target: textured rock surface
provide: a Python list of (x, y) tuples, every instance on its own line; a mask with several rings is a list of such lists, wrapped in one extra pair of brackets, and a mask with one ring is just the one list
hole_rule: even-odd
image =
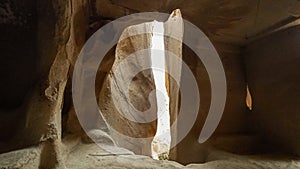
[[(65, 89), (69, 76), (71, 64), (75, 59), (81, 46), (85, 40), (86, 25), (84, 21), (77, 19), (84, 18), (87, 23), (87, 16), (83, 9), (86, 9), (86, 3), (76, 2), (56, 1), (52, 1), (24, 2), (17, 5), (18, 12), (24, 12), (21, 17), (15, 19), (21, 19), (25, 17), (31, 13), (26, 13), (27, 10), (34, 12), (32, 17), (28, 17), (34, 21), (24, 19), (22, 25), (27, 29), (34, 31), (34, 35), (29, 32), (25, 33), (23, 38), (21, 35), (18, 44), (26, 43), (23, 47), (30, 49), (22, 51), (22, 55), (15, 53), (16, 57), (24, 55), (20, 60), (15, 62), (22, 65), (16, 69), (22, 74), (9, 77), (15, 81), (22, 84), (19, 89), (13, 89), (20, 94), (18, 95), (23, 97), (23, 92), (27, 87), (28, 96), (23, 100), (21, 109), (17, 109), (18, 117), (2, 119), (12, 124), (16, 122), (17, 131), (10, 130), (15, 136), (8, 141), (1, 143), (0, 151), (4, 152), (29, 146), (36, 145), (40, 145), (35, 149), (38, 153), (37, 157), (31, 165), (31, 156), (27, 155), (27, 151), (10, 154), (11, 158), (17, 163), (15, 167), (13, 162), (8, 165), (13, 168), (63, 168), (61, 140), (62, 134), (61, 114), (64, 100)], [(37, 56), (34, 60), (30, 59), (31, 55), (26, 52), (32, 49)], [(20, 22), (13, 22), (9, 21), (1, 24), (13, 24), (19, 27)], [(18, 161), (19, 155), (22, 156), (22, 166)], [(19, 76), (26, 78), (26, 80), (18, 80)], [(23, 57), (29, 59), (25, 62), (22, 61)], [(2, 27), (9, 32), (9, 27)], [(19, 9), (18, 5), (24, 7), (24, 9)], [(28, 90), (28, 82), (32, 84)], [(80, 28), (75, 25), (80, 23)], [(30, 41), (35, 40), (34, 45)], [(18, 48), (21, 52), (23, 48)], [(32, 69), (36, 72), (32, 74)], [(15, 86), (11, 85), (12, 89)], [(26, 45), (33, 45), (29, 47)], [(5, 113), (12, 113), (8, 111)], [(10, 53), (8, 52), (8, 58)]]
[[(261, 156), (240, 156), (218, 151), (210, 150), (206, 157), (206, 162), (202, 164), (191, 164), (184, 166), (176, 162), (170, 161), (164, 161), (154, 160), (146, 156), (136, 155), (132, 155), (129, 151), (125, 151), (117, 147), (113, 148), (115, 153), (116, 154), (109, 153), (103, 149), (94, 144), (77, 144), (72, 147), (72, 151), (65, 157), (66, 163), (64, 168), (75, 169), (92, 169), (96, 168), (115, 169), (121, 168), (136, 169), (144, 168), (147, 169), (158, 169), (162, 168), (179, 169), (183, 168), (194, 169), (246, 169), (269, 169), (271, 168), (300, 169), (300, 162), (290, 157), (269, 155)], [(0, 155), (0, 168), (7, 169), (51, 168), (56, 168), (49, 166), (42, 166), (39, 164), (40, 158), (40, 151), (35, 147), (16, 151)]]
[[(129, 74), (136, 70), (140, 71), (142, 69), (141, 65), (147, 65), (151, 64), (150, 57), (150, 53), (146, 53), (143, 55), (134, 54), (139, 50), (151, 48), (151, 41), (152, 37), (151, 33), (153, 29), (153, 22), (152, 22), (131, 26), (124, 30), (116, 49), (115, 60), (111, 71), (104, 82), (102, 89), (100, 93), (99, 102), (100, 107), (109, 126), (115, 130), (131, 137), (138, 138), (142, 138), (153, 137), (156, 131), (156, 121), (146, 124), (136, 123), (121, 116), (115, 106), (119, 107), (119, 110), (124, 111), (125, 114), (130, 114), (134, 112), (132, 106), (142, 112), (148, 109), (152, 106), (152, 110), (148, 112), (152, 114), (156, 115), (156, 100), (150, 92), (155, 89), (152, 71), (149, 70), (138, 73), (132, 80), (129, 91), (129, 98), (125, 94), (127, 87), (124, 83), (125, 76), (122, 74), (115, 73), (121, 62), (132, 54), (135, 56), (134, 60), (122, 65), (121, 69), (122, 73)], [(169, 19), (164, 23), (165, 31), (165, 35), (176, 37), (182, 40), (183, 32), (183, 25), (181, 15), (179, 10), (175, 10), (171, 15)], [(150, 155), (151, 139), (149, 141), (138, 143), (129, 143), (132, 142), (128, 140), (126, 141), (121, 139), (112, 133), (113, 137), (120, 146), (123, 146), (139, 154)], [(176, 117), (178, 105), (179, 89), (170, 78), (167, 88), (168, 88), (170, 96), (172, 96), (170, 107), (171, 112), (171, 116)], [(165, 36), (165, 44), (166, 50), (174, 53), (176, 57), (182, 58), (182, 42)], [(178, 76), (180, 76), (181, 65), (167, 65), (168, 69), (177, 69)], [(119, 101), (116, 106), (112, 101), (113, 91)], [(142, 31), (148, 32), (146, 34), (131, 36)], [(132, 114), (134, 118), (138, 114)], [(112, 90), (115, 87), (117, 91)], [(124, 100), (123, 103), (119, 100)], [(111, 85), (116, 85), (112, 87)]]
[(33, 148), (23, 149), (22, 150), (14, 151), (4, 154), (1, 154), (0, 157), (0, 168), (5, 169), (15, 169), (38, 168), (39, 166), (40, 154), (40, 150), (36, 147)]
[[(223, 118), (214, 136), (209, 142), (209, 145), (231, 152), (249, 154), (260, 148), (261, 140), (249, 132), (254, 128), (258, 128), (264, 139), (274, 144), (268, 144), (268, 147), (277, 151), (279, 147), (290, 153), (300, 154), (299, 141), (299, 121), (297, 100), (299, 100), (298, 81), (295, 77), (299, 77), (299, 26), (253, 42), (246, 49), (247, 80), (253, 99), (253, 112), (247, 112), (245, 104), (246, 88), (246, 79), (240, 45), (275, 28), (277, 23), (282, 24), (288, 19), (299, 16), (299, 1), (251, 1), (242, 0), (222, 1), (184, 1), (180, 0), (164, 1), (156, 0), (152, 1), (122, 0), (61, 1), (3, 0), (0, 4), (1, 55), (0, 114), (0, 152), (12, 151), (0, 155), (0, 168), (96, 168), (208, 168), (251, 168), (255, 169), (274, 168), (299, 168), (299, 161), (293, 157), (261, 156), (239, 156), (210, 150), (208, 145), (199, 145), (197, 140), (210, 103), (210, 87), (207, 74), (202, 63), (196, 60), (191, 51), (184, 47), (183, 58), (191, 68), (197, 79), (200, 86), (201, 98), (201, 108), (197, 122), (187, 137), (178, 146), (178, 161), (185, 164), (202, 162), (205, 164), (191, 164), (187, 166), (168, 161), (156, 161), (147, 157), (134, 155), (129, 151), (113, 146), (114, 153), (126, 153), (119, 156), (108, 154), (93, 144), (83, 144), (79, 142), (91, 142), (90, 138), (69, 135), (83, 135), (72, 106), (69, 80), (71, 76), (74, 63), (79, 52), (88, 35), (104, 24), (116, 18), (136, 12), (153, 11), (169, 12), (176, 8), (181, 8), (184, 17), (198, 26), (214, 40), (214, 44), (220, 54), (228, 82), (228, 98)], [(151, 75), (146, 71), (137, 75), (134, 83), (146, 84), (145, 88), (133, 88), (130, 98), (138, 109), (149, 108), (148, 94), (154, 88)], [(114, 61), (114, 49), (112, 49), (100, 67), (99, 87)], [(97, 142), (112, 146), (114, 142), (105, 132), (92, 130), (92, 136), (96, 138)], [(132, 37), (123, 41), (130, 51), (123, 51), (125, 55), (131, 53), (137, 45), (134, 41), (140, 39), (148, 39), (149, 35)], [(155, 131), (155, 122), (148, 125), (149, 132), (139, 134), (153, 136)], [(117, 125), (128, 124), (117, 122), (111, 119)], [(28, 146), (36, 146), (32, 148), (20, 149)], [(63, 132), (66, 139), (61, 140)], [(120, 130), (129, 131), (121, 126)], [(147, 93), (142, 95), (136, 94), (140, 92)], [(126, 40), (134, 43), (129, 45)], [(95, 93), (99, 93), (100, 86)]]
[[(166, 74), (166, 85), (168, 92), (170, 100), (170, 104), (169, 106), (171, 126), (172, 126), (172, 121), (173, 123), (176, 119), (179, 112), (180, 96), (179, 87), (180, 89), (180, 87), (174, 79), (175, 78), (179, 79), (180, 80), (181, 74), (181, 69), (182, 65), (180, 64), (172, 64), (175, 63), (171, 61), (170, 58), (176, 56), (174, 57), (178, 57), (179, 60), (182, 60), (182, 42), (184, 30), (184, 27), (182, 18), (181, 13), (179, 9), (173, 11), (169, 19), (165, 22), (164, 26), (165, 42), (165, 51), (168, 51), (164, 54), (166, 55), (166, 70), (167, 68), (168, 72), (175, 72), (172, 74), (178, 77), (172, 77), (168, 74)], [(174, 148), (170, 153), (169, 157), (175, 159), (176, 157), (176, 148)], [(176, 132), (171, 132), (171, 141), (176, 142), (177, 138), (175, 137), (177, 136)], [(170, 54), (168, 52), (172, 52), (172, 55), (168, 56)], [(178, 81), (179, 85), (180, 81)]]
[[(37, 56), (33, 60), (29, 58), (26, 63), (21, 60), (15, 62), (22, 65), (15, 70), (12, 68), (13, 71), (23, 72), (23, 74), (12, 76), (17, 83), (12, 83), (15, 84), (22, 83), (19, 89), (13, 89), (22, 97), (24, 91), (18, 91), (27, 88), (29, 94), (26, 97), (26, 99), (22, 100), (22, 109), (18, 111), (19, 115), (16, 119), (20, 120), (17, 123), (18, 130), (14, 132), (14, 137), (0, 150), (3, 151), (19, 148), (30, 145), (36, 145), (43, 141), (56, 140), (60, 138), (60, 113), (63, 101), (64, 89), (66, 84), (69, 67), (65, 51), (65, 42), (69, 39), (68, 28), (69, 30), (68, 23), (62, 20), (68, 20), (70, 13), (65, 12), (69, 7), (68, 3), (45, 2), (33, 3), (31, 7), (29, 0), (28, 3), (21, 3), (24, 7), (23, 11), (30, 10), (31, 12), (35, 11), (33, 16), (39, 15), (39, 18), (34, 17), (30, 18), (33, 20), (34, 26), (29, 26), (35, 34), (24, 33), (24, 39), (20, 38), (18, 43), (25, 43), (25, 47), (30, 44), (32, 49)], [(25, 51), (21, 54), (16, 54), (18, 57), (23, 55), (27, 56), (20, 58), (33, 57)], [(45, 26), (46, 23), (52, 22), (52, 26)], [(26, 78), (26, 80), (18, 79), (19, 76)], [(57, 9), (52, 9), (55, 8), (54, 4), (61, 7)], [(31, 13), (23, 13), (24, 17), (30, 14)], [(24, 88), (29, 83), (33, 86), (27, 87)], [(44, 15), (46, 10), (49, 15)], [(36, 40), (33, 44), (29, 41)], [(30, 25), (30, 23), (24, 25), (25, 27)], [(51, 17), (58, 19), (51, 20)], [(37, 11), (33, 8), (38, 7)], [(61, 38), (52, 38), (56, 36)], [(22, 47), (18, 50), (22, 51)], [(51, 72), (48, 77), (49, 70)], [(12, 118), (10, 122), (14, 121)], [(35, 73), (29, 73), (33, 71)], [(26, 38), (31, 35), (31, 37)]]
[[(111, 70), (103, 84), (99, 99), (99, 105), (105, 119), (109, 127), (125, 135), (136, 138), (140, 138), (153, 137), (156, 130), (156, 122), (140, 124), (136, 123), (125, 118), (118, 111), (115, 106), (119, 106), (119, 110), (124, 111), (125, 114), (130, 114), (136, 106), (137, 110), (144, 111), (150, 108), (150, 104), (148, 97), (151, 91), (155, 88), (153, 78), (151, 71), (144, 71), (136, 75), (130, 85), (129, 96), (125, 96), (125, 91), (129, 89), (123, 85), (123, 79), (122, 74), (114, 74), (118, 65), (124, 59), (138, 50), (149, 49), (151, 41), (151, 34), (145, 34), (133, 36), (123, 39), (122, 37), (129, 36), (136, 32), (144, 30), (151, 32), (152, 26), (152, 22), (140, 25), (132, 26), (124, 30), (119, 42), (116, 49), (115, 61)], [(139, 154), (146, 154), (150, 155), (150, 148), (151, 140), (148, 142), (137, 144), (139, 143), (132, 143), (123, 140), (112, 132), (112, 136), (119, 145), (127, 148)], [(136, 56), (134, 62), (130, 63), (133, 66), (125, 65), (121, 69), (126, 73), (130, 73), (134, 71), (133, 69), (142, 69), (138, 62), (145, 63), (150, 63), (150, 55)], [(114, 105), (111, 92), (115, 92), (121, 102), (116, 105)], [(116, 91), (111, 90), (111, 85), (115, 85)], [(155, 110), (150, 113), (156, 113)], [(133, 117), (138, 115), (132, 114)], [(154, 99), (152, 103), (156, 103)]]
[(284, 1), (275, 1), (271, 3), (268, 1), (258, 1), (236, 0), (227, 1), (223, 0), (213, 2), (208, 0), (198, 1), (170, 0), (166, 1), (157, 0), (151, 1), (127, 0), (128, 1), (118, 0), (95, 0), (95, 5), (97, 10), (97, 14), (101, 16), (105, 16), (110, 18), (114, 18), (137, 12), (143, 12), (156, 11), (168, 13), (177, 8), (181, 9), (182, 14), (184, 18), (190, 21), (200, 28), (211, 38), (218, 41), (234, 43), (234, 44), (238, 45), (256, 36), (260, 32), (292, 15), (297, 15), (300, 4), (298, 0)]

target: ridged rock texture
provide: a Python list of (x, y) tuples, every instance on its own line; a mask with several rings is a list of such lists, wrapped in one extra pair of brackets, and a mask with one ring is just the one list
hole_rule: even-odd
[[(152, 70), (146, 70), (139, 73), (132, 79), (129, 89), (124, 82), (126, 79), (127, 74), (142, 70), (142, 65), (146, 65), (151, 66), (150, 53), (154, 22), (142, 23), (144, 24), (130, 26), (124, 30), (117, 45), (116, 50), (114, 63), (110, 72), (103, 83), (99, 98), (99, 105), (106, 121), (110, 129), (114, 129), (111, 131), (113, 137), (119, 145), (133, 151), (138, 154), (151, 155), (151, 143), (152, 139), (148, 139), (144, 141), (135, 141), (120, 138), (113, 130), (115, 130), (127, 136), (137, 138), (144, 138), (153, 137), (156, 132), (156, 117), (152, 122), (141, 124), (143, 123), (134, 122), (121, 115), (116, 108), (116, 106), (127, 115), (133, 116), (135, 118), (139, 116), (133, 110), (134, 107), (140, 111), (145, 111), (151, 108), (150, 112), (142, 112), (145, 113), (150, 113), (155, 116), (157, 112), (156, 98), (154, 93), (150, 94), (155, 88)], [(171, 15), (169, 19), (164, 23), (165, 31), (165, 35), (176, 37), (178, 39), (182, 39), (183, 33), (182, 28), (183, 28), (181, 15), (179, 10), (175, 10)], [(171, 114), (175, 116), (177, 113), (179, 92), (178, 94), (179, 87), (168, 78), (169, 82), (167, 87), (169, 90), (170, 97), (172, 97), (170, 106)], [(176, 57), (182, 58), (182, 45), (181, 41), (165, 36), (165, 49), (174, 53)], [(180, 69), (181, 65), (166, 65), (174, 69), (176, 68), (180, 74)], [(133, 57), (135, 58), (121, 65), (121, 63), (128, 57)], [(149, 51), (142, 54), (137, 53), (139, 50), (149, 49)], [(111, 97), (117, 96), (118, 103), (114, 103)], [(129, 95), (126, 97), (126, 90), (129, 90)], [(116, 72), (118, 68), (122, 71), (120, 73)], [(148, 32), (145, 34), (138, 34), (141, 32)], [(111, 93), (115, 91), (115, 95)]]
[[(299, 159), (300, 150), (299, 143), (299, 60), (299, 24), (300, 4), (299, 0), (277, 1), (220, 0), (216, 1), (154, 0), (150, 1), (130, 0), (47, 0), (1, 0), (0, 5), (0, 46), (1, 52), (0, 73), (1, 77), (0, 90), (0, 168), (28, 169), (39, 168), (43, 169), (62, 168), (202, 168), (206, 169), (227, 168), (255, 168), (284, 168), (295, 169), (300, 168)], [(119, 140), (112, 134), (108, 135), (106, 126), (98, 126), (103, 123), (98, 112), (94, 112), (94, 121), (90, 123), (90, 134), (97, 142), (112, 146), (113, 153), (108, 152), (94, 144), (83, 131), (78, 121), (72, 102), (72, 75), (77, 56), (87, 39), (102, 26), (120, 17), (133, 13), (155, 11), (170, 13), (177, 8), (181, 10), (181, 16), (196, 25), (209, 37), (220, 56), (225, 71), (227, 82), (227, 100), (222, 119), (214, 135), (203, 145), (197, 141), (209, 109), (211, 96), (209, 78), (204, 65), (187, 46), (166, 37), (165, 42), (166, 48), (182, 58), (192, 71), (198, 83), (201, 103), (196, 123), (188, 134), (171, 152), (171, 159), (176, 161), (157, 161), (145, 156), (133, 155), (133, 151), (139, 154), (149, 154), (150, 142), (134, 147), (131, 151), (115, 146)], [(98, 69), (95, 92), (98, 98), (99, 106), (103, 110), (104, 120), (120, 131), (137, 137), (154, 136), (156, 129), (156, 121), (144, 124), (143, 129), (137, 127), (142, 125), (126, 121), (117, 114), (111, 102), (108, 87), (115, 65), (130, 54), (139, 49), (149, 48), (151, 35), (145, 34), (124, 39), (109, 51)], [(130, 98), (126, 98), (140, 111), (150, 108), (149, 93), (155, 88), (151, 71), (147, 70), (138, 74), (131, 83)], [(167, 75), (167, 87), (171, 96), (171, 116), (172, 122), (176, 117), (178, 98), (178, 88)], [(135, 30), (152, 28), (144, 24), (127, 28), (122, 35), (130, 34)], [(247, 85), (252, 97), (252, 110), (248, 110), (245, 102)], [(173, 30), (166, 21), (165, 31)], [(126, 110), (129, 105), (117, 105)], [(170, 68), (176, 65), (166, 65)], [(173, 140), (177, 133), (173, 133)], [(203, 44), (194, 44), (200, 47)]]

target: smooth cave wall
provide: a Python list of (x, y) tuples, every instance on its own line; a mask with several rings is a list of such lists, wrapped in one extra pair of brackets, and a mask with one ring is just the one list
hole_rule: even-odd
[(300, 92), (300, 73), (299, 69), (300, 61), (300, 26), (295, 26), (272, 34), (255, 41), (246, 46), (245, 51), (245, 60), (247, 80), (253, 100), (253, 110), (251, 113), (253, 117), (251, 125), (266, 141), (273, 144), (277, 151), (283, 151), (300, 155), (300, 147), (299, 143), (300, 139), (300, 127), (299, 123), (300, 119), (300, 106), (299, 102)]
[(258, 142), (254, 134), (250, 132), (248, 125), (249, 113), (245, 104), (246, 92), (246, 80), (244, 63), (242, 55), (242, 49), (240, 46), (222, 42), (212, 41), (212, 42), (218, 53), (222, 62), (226, 76), (227, 90), (227, 97), (223, 115), (218, 127), (212, 137), (206, 142), (202, 144), (198, 144), (198, 138), (207, 116), (210, 107), (211, 95), (211, 88), (208, 74), (202, 62), (188, 47), (184, 45), (183, 50), (183, 59), (193, 73), (197, 81), (201, 100), (197, 119), (192, 129), (182, 141), (177, 145), (173, 151), (175, 151), (175, 155), (171, 154), (171, 158), (183, 164), (186, 164), (198, 162), (205, 162), (207, 157), (207, 150), (212, 147), (239, 154), (248, 154), (253, 152), (254, 145)]

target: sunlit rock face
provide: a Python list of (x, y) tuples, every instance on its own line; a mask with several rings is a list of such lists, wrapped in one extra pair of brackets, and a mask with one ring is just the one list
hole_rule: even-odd
[[(157, 159), (160, 155), (164, 159), (163, 154), (168, 154), (171, 147), (171, 142), (177, 142), (177, 132), (174, 130), (171, 131), (171, 127), (173, 123), (177, 116), (179, 107), (179, 94), (181, 71), (182, 63), (179, 61), (182, 61), (182, 43), (184, 27), (183, 25), (183, 21), (180, 10), (178, 9), (173, 11), (168, 19), (165, 23), (159, 22), (155, 22), (154, 27), (154, 31), (152, 41), (152, 48), (153, 50), (151, 54), (152, 64), (153, 67), (161, 67), (163, 70), (158, 71), (154, 69), (153, 70), (156, 87), (162, 95), (157, 94), (158, 111), (157, 114), (158, 119), (157, 130), (156, 134), (153, 141), (152, 148), (153, 148), (152, 152), (153, 158)], [(171, 59), (176, 56), (180, 63), (176, 63)], [(175, 156), (175, 151), (172, 151), (170, 155)], [(163, 53), (156, 52), (156, 50), (163, 50)], [(177, 80), (176, 82), (174, 78)]]
[[(134, 117), (138, 115), (133, 113), (135, 108), (140, 111), (144, 111), (150, 108), (152, 102), (152, 111), (148, 112), (156, 115), (156, 102), (155, 95), (151, 96), (152, 101), (148, 99), (150, 92), (155, 89), (155, 86), (151, 70), (146, 70), (141, 72), (134, 76), (134, 77), (130, 83), (129, 87), (124, 85), (124, 80), (126, 75), (138, 70), (142, 70), (140, 63), (149, 64), (151, 63), (150, 58), (150, 53), (144, 53), (144, 55), (135, 55), (135, 52), (144, 49), (151, 49), (151, 32), (153, 26), (151, 22), (129, 27), (123, 31), (123, 32), (116, 48), (115, 56), (115, 60), (111, 70), (104, 81), (99, 97), (99, 105), (103, 116), (110, 130), (112, 136), (118, 145), (129, 149), (138, 154), (142, 154), (151, 155), (150, 149), (152, 140), (150, 139), (146, 142), (135, 142), (127, 138), (123, 138), (117, 135), (119, 133), (132, 138), (142, 138), (153, 137), (156, 131), (156, 121), (142, 124), (131, 121), (122, 116), (118, 110), (124, 111), (123, 113)], [(123, 74), (117, 74), (115, 73), (120, 63), (130, 55), (136, 56), (129, 62), (122, 65), (121, 70)], [(136, 32), (140, 32), (144, 30), (150, 33), (146, 34), (131, 36)], [(116, 96), (119, 102), (115, 104), (112, 99), (112, 96)], [(124, 95), (127, 90), (129, 95)], [(122, 39), (127, 36), (129, 38)], [(112, 88), (116, 89), (118, 90), (113, 90)]]
[[(299, 77), (299, 26), (288, 29), (289, 22), (299, 16), (300, 0), (280, 1), (259, 1), (237, 0), (225, 1), (193, 0), (189, 1), (175, 0), (170, 1), (154, 0), (150, 1), (130, 0), (96, 0), (84, 1), (72, 0), (68, 1), (56, 0), (1, 0), (0, 5), (0, 47), (1, 51), (0, 74), (1, 79), (0, 90), (0, 168), (110, 168), (255, 168), (299, 168), (300, 164), (299, 157), (290, 157), (286, 154), (299, 154)], [(152, 139), (136, 144), (130, 144), (131, 140), (121, 139), (113, 132), (109, 135), (98, 128), (99, 116), (97, 111), (93, 112), (95, 116), (90, 124), (89, 134), (93, 140), (87, 137), (79, 123), (72, 102), (72, 73), (76, 59), (83, 45), (91, 35), (105, 24), (126, 15), (141, 12), (157, 11), (168, 13), (179, 7), (183, 17), (199, 27), (212, 41), (222, 60), (227, 80), (227, 98), (225, 110), (221, 121), (213, 137), (206, 144), (199, 144), (197, 140), (209, 109), (211, 91), (208, 77), (205, 67), (193, 52), (183, 45), (183, 59), (196, 77), (201, 95), (200, 111), (195, 124), (190, 132), (176, 147), (172, 155), (177, 154), (176, 158), (169, 159), (178, 161), (158, 161), (145, 156), (132, 155), (132, 152), (117, 147), (110, 153), (93, 143), (112, 145), (119, 144), (140, 154), (151, 155), (150, 149)], [(114, 46), (99, 67), (100, 77), (96, 83), (96, 95), (99, 94), (99, 104), (106, 121), (111, 127), (126, 135), (140, 137), (155, 136), (158, 123), (154, 120), (144, 124), (132, 122), (120, 116), (111, 100), (110, 82), (116, 82), (123, 91), (124, 83), (114, 79), (122, 76), (108, 74), (114, 61), (116, 61), (111, 72), (115, 71), (118, 63), (140, 49), (150, 48), (151, 34), (144, 34), (120, 40), (116, 54)], [(116, 105), (124, 111), (134, 107), (139, 111), (152, 110), (150, 114), (157, 116), (156, 93), (151, 91), (157, 89), (151, 68), (136, 75), (130, 84), (128, 97), (119, 96), (126, 102)], [(171, 125), (176, 117), (177, 91), (178, 87), (172, 82), (172, 78), (166, 75), (166, 86), (170, 99), (170, 119)], [(179, 57), (181, 53), (181, 42), (170, 41), (165, 37), (165, 49), (170, 50)], [(126, 29), (122, 36), (132, 35), (134, 31), (149, 30), (151, 33), (152, 26), (146, 24), (136, 25)], [(245, 102), (247, 83), (252, 97), (252, 110), (247, 109)], [(132, 72), (139, 69), (136, 63), (148, 63), (148, 61), (138, 58), (129, 64), (134, 67), (124, 72)], [(284, 158), (272, 156), (274, 150), (283, 154)], [(168, 27), (166, 21), (164, 30), (174, 32), (174, 27)], [(275, 33), (277, 26), (281, 26), (282, 32)], [(262, 156), (263, 153), (272, 154), (271, 158)], [(172, 133), (172, 142), (176, 137), (176, 133)], [(118, 95), (120, 91), (112, 90)], [(299, 25), (299, 19), (294, 24)], [(219, 150), (235, 153), (231, 154)], [(267, 140), (268, 145), (263, 144)], [(200, 43), (196, 46), (202, 47)], [(247, 154), (242, 156), (236, 154)]]
[[(164, 80), (163, 82), (158, 79), (154, 83), (153, 70), (150, 69), (154, 62), (151, 58), (151, 51), (153, 36), (153, 30), (156, 22), (150, 22), (137, 25), (131, 26), (124, 30), (116, 47), (115, 61), (109, 74), (104, 82), (99, 98), (99, 105), (102, 111), (104, 117), (110, 129), (112, 136), (120, 146), (123, 146), (139, 154), (151, 155), (151, 146), (152, 138), (157, 131), (157, 124), (156, 117), (161, 113), (167, 115), (169, 107), (169, 100), (166, 100), (165, 111), (160, 111), (162, 104), (158, 105), (157, 103), (160, 97), (156, 97), (159, 93), (155, 93), (155, 89), (158, 89), (157, 83), (162, 83), (162, 87), (159, 88), (161, 91), (164, 87), (164, 92), (168, 98), (167, 88), (173, 90), (173, 82), (170, 82), (168, 87), (165, 80), (165, 74), (164, 72), (162, 76)], [(166, 23), (162, 23), (161, 26), (167, 28), (168, 34), (177, 34), (182, 38), (183, 34), (182, 25), (182, 20), (179, 9), (174, 12)], [(174, 43), (175, 40), (169, 39), (165, 40), (163, 36), (161, 40), (162, 45), (170, 50), (181, 58), (181, 42)], [(143, 115), (153, 120), (142, 123), (138, 121), (135, 122), (121, 115), (119, 111), (136, 119), (140, 119), (140, 113), (147, 113)], [(178, 99), (175, 95), (178, 95), (178, 87), (174, 95), (175, 101), (172, 100), (170, 108), (176, 110), (177, 105)], [(119, 132), (129, 137), (138, 138), (142, 138), (138, 141), (135, 141), (129, 138), (123, 138), (117, 134)], [(130, 83), (129, 87), (124, 83), (130, 74), (136, 74), (130, 78)], [(169, 128), (170, 124), (170, 117), (166, 117), (167, 121), (165, 125)], [(155, 57), (160, 57), (157, 63), (159, 64), (160, 59), (165, 59), (164, 54)], [(149, 69), (143, 71), (143, 65), (147, 65)], [(146, 32), (145, 34), (135, 35), (135, 34), (141, 32)], [(166, 142), (170, 143), (170, 135)], [(143, 49), (144, 53), (137, 53)], [(180, 70), (180, 64), (176, 68)], [(113, 101), (113, 97), (117, 97), (117, 99)], [(171, 29), (175, 27), (182, 29)], [(127, 62), (126, 62), (128, 58), (132, 58)], [(168, 145), (165, 149), (168, 151)], [(179, 23), (177, 19), (181, 20)], [(128, 96), (126, 93), (128, 89)], [(160, 126), (162, 124), (160, 120)]]

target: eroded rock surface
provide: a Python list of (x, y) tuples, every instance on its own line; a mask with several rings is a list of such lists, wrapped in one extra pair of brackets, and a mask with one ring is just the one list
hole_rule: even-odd
[[(282, 168), (295, 169), (300, 168), (299, 160), (294, 157), (260, 156), (241, 156), (210, 150), (204, 145), (198, 144), (197, 139), (210, 104), (210, 91), (209, 80), (204, 67), (191, 52), (184, 51), (184, 60), (188, 63), (200, 84), (202, 108), (196, 124), (185, 140), (180, 144), (178, 153), (182, 158), (177, 160), (185, 164), (203, 162), (203, 164), (190, 164), (186, 166), (170, 161), (157, 161), (148, 157), (134, 155), (131, 151), (114, 146), (114, 141), (103, 131), (91, 131), (91, 136), (104, 147), (109, 146), (110, 153), (91, 143), (90, 139), (83, 137), (83, 141), (90, 144), (81, 144), (82, 131), (71, 102), (68, 109), (67, 102), (70, 93), (66, 92), (76, 58), (86, 39), (87, 26), (90, 24), (91, 33), (102, 25), (122, 16), (133, 13), (153, 10), (163, 12), (169, 12), (178, 7), (182, 8), (183, 16), (197, 25), (213, 39), (220, 42), (214, 42), (223, 63), (228, 83), (228, 97), (224, 114), (216, 133), (217, 137), (213, 137), (212, 145), (227, 151), (246, 154), (258, 148), (260, 140), (256, 136), (244, 134), (250, 131), (257, 124), (260, 132), (266, 140), (275, 144), (270, 146), (276, 149), (280, 147), (289, 153), (299, 154), (299, 117), (297, 113), (299, 96), (297, 76), (299, 77), (298, 65), (299, 58), (298, 27), (254, 42), (247, 47), (250, 57), (246, 57), (247, 79), (253, 99), (253, 112), (245, 110), (246, 82), (241, 46), (261, 32), (287, 18), (299, 16), (299, 0), (270, 2), (264, 1), (248, 1), (244, 0), (222, 1), (160, 1), (114, 0), (70, 1), (52, 0), (48, 1), (4, 0), (0, 4), (1, 47), (3, 54), (1, 60), (1, 75), (0, 104), (1, 152), (9, 152), (0, 154), (0, 168), (19, 169), (44, 168), (166, 168), (198, 168), (202, 169), (229, 168), (250, 168), (257, 169)], [(152, 122), (140, 128), (141, 124), (135, 124), (120, 118), (113, 118), (115, 110), (110, 102), (109, 85), (105, 83), (99, 101), (107, 113), (104, 117), (119, 131), (142, 137), (154, 135), (156, 123)], [(144, 71), (136, 76), (131, 84), (130, 97), (126, 98), (139, 110), (148, 109), (151, 105), (147, 99), (151, 91), (155, 88), (151, 71)], [(122, 39), (118, 48), (116, 64), (136, 50), (148, 48), (151, 35), (147, 34)], [(110, 59), (101, 66), (101, 84), (114, 59)], [(129, 35), (140, 29), (132, 27), (123, 33)], [(62, 140), (63, 132), (66, 139), (71, 135), (75, 138)], [(141, 29), (151, 29), (144, 24)], [(256, 120), (249, 119), (249, 115), (256, 117)], [(91, 15), (93, 8), (97, 15)], [(144, 144), (150, 148), (150, 141)], [(147, 149), (140, 153), (149, 153)], [(120, 105), (125, 110), (129, 107)], [(177, 92), (176, 86), (171, 87)], [(139, 59), (135, 61), (146, 62)], [(29, 146), (34, 147), (22, 149)]]
[[(145, 123), (133, 122), (122, 115), (117, 111), (122, 111), (126, 115), (132, 116), (134, 118), (139, 118), (140, 115), (136, 114), (134, 109), (137, 109), (143, 113), (149, 113), (144, 115), (145, 117), (156, 116), (156, 103), (155, 94), (151, 93), (155, 88), (152, 72), (148, 69), (143, 71), (143, 66), (151, 66), (150, 54), (152, 34), (154, 25), (154, 22), (150, 22), (137, 25), (131, 26), (124, 30), (117, 45), (115, 57), (115, 61), (109, 74), (104, 82), (99, 99), (99, 105), (110, 129), (113, 137), (120, 146), (123, 146), (139, 154), (150, 155), (150, 146), (152, 139), (150, 138), (146, 140), (143, 138), (153, 137), (156, 131), (156, 122), (154, 117), (153, 122)], [(167, 22), (164, 24), (166, 36), (170, 36), (177, 37), (178, 40), (169, 37), (165, 37), (165, 43), (166, 49), (180, 58), (182, 57), (182, 45), (180, 39), (182, 39), (183, 33), (183, 25), (181, 15), (179, 10), (175, 10), (171, 15)], [(167, 88), (169, 89), (168, 93), (173, 93), (170, 108), (175, 117), (178, 105), (178, 92), (179, 88), (177, 84), (175, 85), (170, 77)], [(130, 137), (141, 138), (139, 141), (127, 140), (123, 140), (118, 136), (116, 132), (119, 132)], [(178, 69), (177, 74), (180, 78), (181, 65), (167, 65), (169, 69)], [(128, 74), (137, 73), (131, 80), (129, 90), (124, 81), (128, 80)], [(113, 101), (112, 97), (117, 97), (117, 102)], [(149, 50), (142, 53), (137, 53), (137, 52), (143, 50)], [(124, 62), (129, 58), (134, 58), (128, 62)], [(129, 95), (126, 95), (126, 90), (129, 91)], [(151, 111), (144, 112), (148, 109)], [(114, 107), (118, 105), (118, 109)]]

